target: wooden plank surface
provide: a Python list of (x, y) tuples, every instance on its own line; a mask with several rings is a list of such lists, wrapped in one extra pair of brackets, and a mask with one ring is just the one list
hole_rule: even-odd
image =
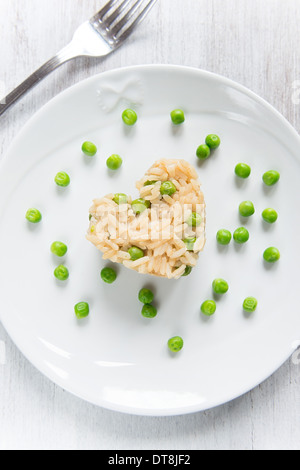
[[(108, 411), (88, 404), (65, 392), (45, 378), (22, 356), (0, 324), (0, 449), (261, 449), (300, 449), (300, 365), (296, 355), (288, 361), (267, 381), (241, 398), (215, 409), (182, 417), (152, 418), (129, 416)], [(300, 130), (300, 1), (296, 0), (161, 0), (144, 24), (125, 46), (103, 61), (91, 59), (80, 59), (65, 66), (51, 75), (23, 100), (1, 118), (0, 135), (0, 159), (17, 133), (31, 116), (50, 99), (71, 85), (98, 72), (129, 65), (149, 63), (163, 63), (193, 66), (221, 74), (245, 85), (275, 106), (291, 123), (296, 129)], [(9, 91), (66, 44), (77, 26), (100, 8), (105, 2), (101, 0), (0, 0), (0, 89)]]

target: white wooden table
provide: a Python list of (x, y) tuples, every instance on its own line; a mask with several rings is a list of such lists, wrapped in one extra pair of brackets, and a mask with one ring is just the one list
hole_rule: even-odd
[[(267, 381), (244, 396), (228, 404), (206, 412), (181, 417), (157, 418), (135, 417), (107, 411), (84, 402), (63, 391), (44, 377), (23, 357), (0, 325), (0, 449), (186, 449), (300, 449), (300, 354), (290, 359)], [(245, 85), (274, 105), (296, 128), (300, 130), (300, 0), (160, 0), (150, 17), (126, 45), (104, 61), (83, 59), (70, 63), (50, 76), (23, 100), (1, 118), (0, 135), (0, 157), (4, 154), (7, 147), (28, 119), (45, 103), (64, 89), (85, 78), (99, 72), (128, 65), (148, 63), (171, 63), (198, 67), (224, 75)], [(0, 82), (7, 92), (64, 46), (77, 26), (103, 5), (104, 0), (0, 0)]]

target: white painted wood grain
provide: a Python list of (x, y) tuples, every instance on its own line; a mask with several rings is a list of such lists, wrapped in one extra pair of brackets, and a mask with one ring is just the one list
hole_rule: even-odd
[[(60, 389), (34, 369), (20, 353), (0, 325), (0, 342), (6, 343), (5, 361), (0, 362), (0, 449), (194, 449), (300, 449), (300, 364), (290, 359), (267, 381), (244, 396), (226, 405), (203, 413), (171, 418), (149, 418), (129, 416), (107, 411), (85, 403)], [(124, 47), (105, 60), (80, 59), (65, 66), (49, 77), (24, 99), (0, 119), (0, 157), (25, 123), (41, 106), (58, 93), (75, 83), (98, 72), (129, 65), (148, 63), (171, 63), (198, 67), (224, 75), (245, 85), (274, 105), (296, 128), (300, 131), (300, 105), (295, 98), (299, 97), (300, 63), (300, 0), (161, 0), (148, 19)], [(0, 80), (8, 91), (20, 82), (67, 43), (76, 27), (106, 2), (98, 0), (0, 0)]]

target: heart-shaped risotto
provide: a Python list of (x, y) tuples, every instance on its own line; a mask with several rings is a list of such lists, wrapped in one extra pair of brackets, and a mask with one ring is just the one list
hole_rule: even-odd
[(128, 196), (124, 194), (110, 194), (101, 199), (95, 199), (90, 210), (90, 224), (87, 237), (98, 249), (104, 253), (103, 258), (121, 264), (142, 274), (147, 274), (174, 279), (178, 279), (196, 265), (199, 253), (203, 250), (205, 243), (205, 205), (196, 170), (184, 160), (168, 160), (164, 159), (156, 162), (136, 185), (140, 195), (140, 199), (134, 201)]

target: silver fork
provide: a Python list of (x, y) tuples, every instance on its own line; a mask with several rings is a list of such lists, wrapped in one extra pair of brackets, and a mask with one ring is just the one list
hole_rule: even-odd
[(4, 98), (0, 102), (0, 115), (1, 115), (44, 78), (53, 71), (63, 64), (77, 57), (87, 56), (92, 57), (103, 57), (111, 53), (120, 47), (137, 26), (146, 16), (157, 0), (109, 0), (105, 6), (94, 16), (88, 21), (84, 23), (77, 29), (71, 42), (63, 49)]

